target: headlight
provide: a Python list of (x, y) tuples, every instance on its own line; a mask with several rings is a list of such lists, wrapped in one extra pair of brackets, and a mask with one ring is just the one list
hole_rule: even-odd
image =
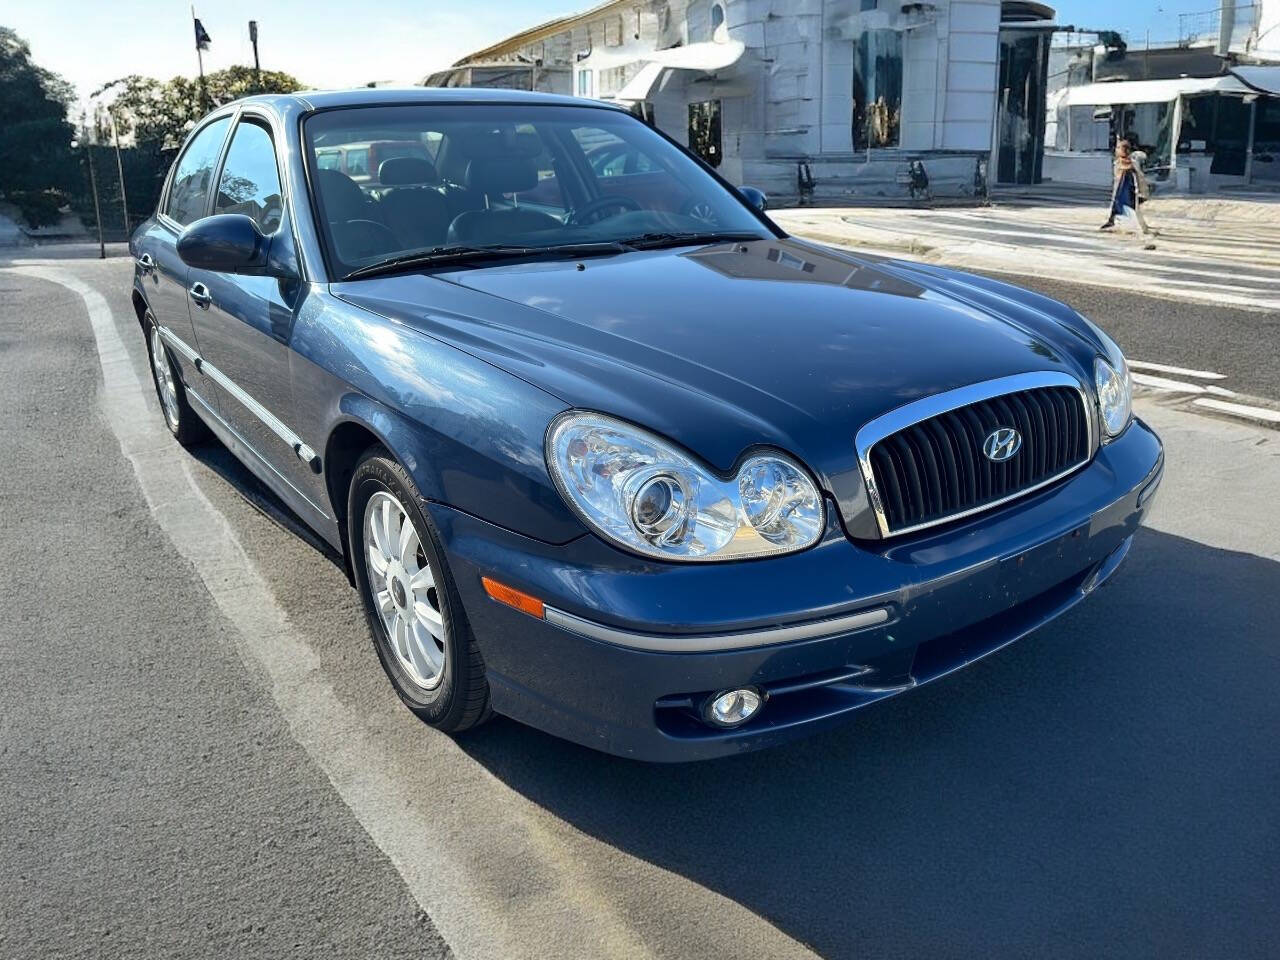
[(1118, 371), (1102, 358), (1095, 358), (1095, 381), (1103, 426), (1107, 437), (1114, 437), (1120, 434), (1128, 424), (1131, 416), (1131, 388), (1127, 366), (1121, 358), (1121, 367)]
[(802, 550), (818, 541), (825, 526), (823, 502), (814, 482), (801, 466), (781, 454), (760, 454), (747, 460), (732, 480), (722, 480), (674, 445), (637, 427), (600, 414), (570, 413), (557, 418), (548, 433), (546, 455), (549, 471), (570, 507), (595, 531), (608, 540), (638, 553), (664, 559), (694, 561), (738, 559)]

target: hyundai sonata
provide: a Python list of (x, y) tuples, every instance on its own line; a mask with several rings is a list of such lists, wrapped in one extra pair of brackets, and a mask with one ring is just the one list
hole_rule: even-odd
[[(1117, 344), (1070, 307), (1003, 283), (941, 268), (855, 255), (791, 238), (766, 216), (760, 192), (733, 186), (664, 135), (614, 105), (507, 91), (417, 89), (256, 97), (220, 108), (197, 125), (174, 163), (155, 214), (133, 237), (134, 298), (167, 427), (186, 445), (211, 431), (341, 556), (364, 605), (378, 656), (400, 698), (431, 726), (457, 733), (497, 712), (596, 749), (649, 760), (694, 760), (761, 747), (834, 725), (859, 708), (950, 672), (1025, 635), (1093, 592), (1123, 560), (1163, 473), (1161, 442), (1131, 411), (1129, 374)], [(399, 145), (357, 180), (346, 158), (374, 142)]]

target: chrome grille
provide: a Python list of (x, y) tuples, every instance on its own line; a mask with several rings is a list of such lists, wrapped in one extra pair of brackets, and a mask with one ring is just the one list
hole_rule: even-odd
[[(1074, 471), (1090, 459), (1095, 443), (1091, 402), (1077, 381), (1062, 374), (1030, 374), (977, 385), (923, 400), (887, 415), (858, 433), (859, 454), (882, 536), (900, 535), (972, 514), (1028, 494)], [(982, 452), (987, 438), (1002, 427), (1017, 430), (1022, 441), (1017, 453), (1004, 462), (994, 462)]]

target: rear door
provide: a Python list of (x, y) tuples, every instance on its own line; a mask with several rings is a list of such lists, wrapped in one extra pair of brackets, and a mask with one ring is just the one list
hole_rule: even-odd
[(218, 160), (231, 125), (229, 115), (207, 122), (190, 138), (175, 164), (168, 189), (162, 198), (160, 210), (138, 242), (139, 257), (144, 266), (144, 286), (148, 302), (176, 361), (187, 389), (208, 405), (214, 404), (214, 391), (194, 362), (200, 348), (189, 310), (188, 269), (178, 256), (176, 242), (182, 228), (206, 215), (212, 183)]
[[(200, 287), (201, 299), (192, 303), (192, 320), (206, 367), (218, 384), (222, 418), (269, 470), (267, 478), (289, 501), (314, 484), (309, 447), (291, 431), (294, 422), (290, 370), (290, 338), (305, 285), (296, 279), (228, 274), (192, 268), (187, 279), (193, 288)], [(294, 242), (272, 131), (267, 120), (246, 110), (237, 121), (217, 182), (211, 213), (247, 215), (272, 242), (273, 254)]]

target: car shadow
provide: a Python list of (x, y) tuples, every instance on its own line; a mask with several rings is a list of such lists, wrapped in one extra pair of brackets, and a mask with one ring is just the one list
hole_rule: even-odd
[(1147, 529), (1140, 533), (1129, 560), (1111, 584), (1051, 626), (952, 677), (860, 712), (847, 727), (797, 744), (709, 763), (661, 767), (610, 757), (499, 719), (460, 740), (466, 752), (514, 789), (590, 835), (733, 899), (825, 956), (1271, 956), (1280, 925), (1273, 897), (1280, 885), (1280, 696), (1280, 563), (1222, 550)]
[(251, 506), (269, 520), (314, 548), (345, 572), (345, 562), (341, 554), (315, 532), (276, 494), (263, 483), (215, 437), (187, 449), (191, 456), (216, 474)]

